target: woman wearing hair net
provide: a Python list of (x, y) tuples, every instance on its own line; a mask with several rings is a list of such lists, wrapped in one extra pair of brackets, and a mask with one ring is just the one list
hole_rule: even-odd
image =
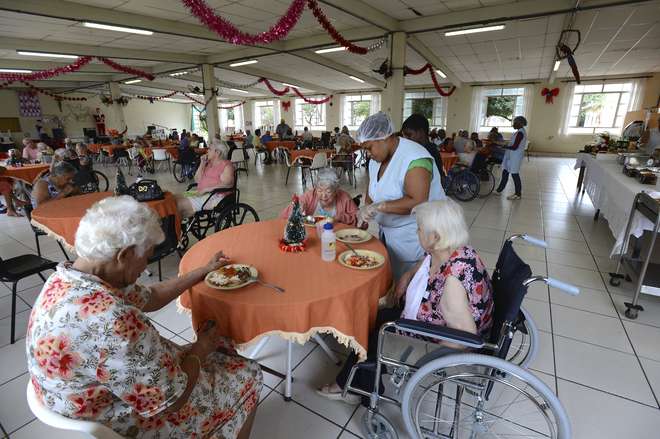
[(424, 252), (418, 240), (416, 220), (411, 214), (412, 209), (422, 202), (440, 200), (446, 197), (441, 184), (438, 170), (433, 164), (433, 158), (424, 147), (410, 140), (394, 135), (394, 128), (388, 115), (381, 111), (364, 120), (357, 132), (357, 141), (370, 152), (371, 159), (369, 165), (369, 182), (365, 205), (360, 211), (358, 224), (363, 224), (375, 219), (379, 226), (380, 238), (385, 244), (391, 260), (394, 278), (397, 279), (423, 257)]
[(507, 184), (510, 173), (514, 181), (515, 193), (506, 198), (509, 200), (521, 200), (521, 188), (520, 169), (528, 143), (527, 133), (525, 127), (527, 123), (526, 117), (518, 116), (513, 119), (513, 128), (516, 130), (508, 143), (505, 147), (504, 145), (505, 153), (502, 164), (502, 174), (500, 184), (494, 193), (500, 196)]

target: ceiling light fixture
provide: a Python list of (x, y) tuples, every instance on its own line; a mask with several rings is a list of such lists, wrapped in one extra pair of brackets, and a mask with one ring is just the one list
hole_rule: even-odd
[(561, 62), (560, 60), (556, 60), (554, 64), (553, 71), (557, 72), (560, 66)]
[(335, 52), (348, 50), (346, 49), (348, 48), (341, 46), (337, 47), (323, 49), (320, 49), (315, 51), (316, 54), (321, 54)]
[(0, 68), (0, 72), (5, 73), (32, 73), (32, 70), (22, 69), (16, 69), (4, 68)]
[(54, 58), (64, 58), (77, 59), (78, 57), (77, 55), (73, 55), (53, 53), (38, 52), (28, 51), (17, 50), (16, 53), (20, 55), (27, 56), (49, 57)]
[(143, 81), (139, 79), (137, 79), (133, 80), (126, 81), (123, 83), (128, 85), (138, 83)]
[(140, 29), (119, 26), (107, 25), (99, 23), (91, 22), (83, 22), (83, 27), (91, 28), (129, 33), (144, 35), (153, 35), (152, 31)]
[(447, 77), (445, 73), (438, 69), (436, 69), (436, 72), (440, 77), (445, 78)]
[(236, 92), (245, 93), (249, 93), (248, 91), (244, 90), (243, 90), (232, 88), (229, 89)]
[(366, 82), (365, 81), (361, 79), (351, 75), (348, 75), (349, 78), (355, 81), (362, 83)]
[(186, 71), (183, 71), (179, 72), (171, 73), (170, 76), (174, 77), (188, 74), (190, 72)]
[(465, 29), (445, 32), (444, 36), (454, 36), (468, 34), (484, 32), (502, 30), (506, 27), (504, 24), (500, 25), (486, 26), (482, 27)]
[(294, 85), (284, 82), (282, 82), (282, 85), (295, 88), (299, 88), (298, 86)]
[(258, 60), (247, 60), (249, 61), (244, 61), (230, 64), (229, 66), (232, 67), (237, 67), (247, 65), (254, 64), (258, 62)]

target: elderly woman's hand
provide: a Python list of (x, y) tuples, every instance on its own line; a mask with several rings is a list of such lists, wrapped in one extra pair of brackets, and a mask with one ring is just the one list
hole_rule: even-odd
[(206, 266), (206, 271), (209, 272), (213, 271), (230, 263), (230, 258), (225, 255), (221, 250), (213, 256)]

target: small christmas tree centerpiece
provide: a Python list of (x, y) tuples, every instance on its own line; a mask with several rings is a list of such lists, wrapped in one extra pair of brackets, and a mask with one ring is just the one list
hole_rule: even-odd
[(293, 207), (290, 215), (287, 221), (284, 232), (284, 236), (280, 243), (280, 248), (286, 252), (297, 252), (305, 250), (305, 242), (306, 232), (303, 220), (304, 216), (301, 208), (299, 199), (297, 195), (293, 195), (292, 202)]

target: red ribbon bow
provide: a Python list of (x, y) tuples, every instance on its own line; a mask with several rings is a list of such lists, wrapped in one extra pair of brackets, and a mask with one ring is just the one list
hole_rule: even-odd
[(557, 96), (559, 93), (559, 88), (547, 89), (549, 88), (542, 88), (544, 89), (541, 91), (542, 97), (543, 95), (546, 99), (546, 103), (548, 103), (552, 104), (553, 102), (553, 98)]

